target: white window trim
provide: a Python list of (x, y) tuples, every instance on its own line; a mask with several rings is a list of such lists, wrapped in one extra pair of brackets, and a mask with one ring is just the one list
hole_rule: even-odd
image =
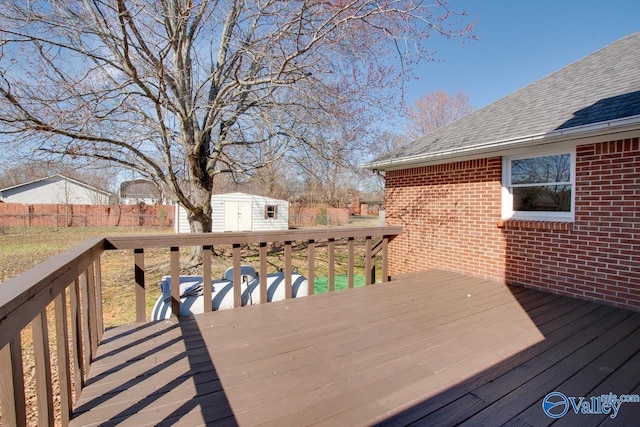
[[(575, 218), (575, 196), (576, 192), (575, 181), (575, 167), (576, 151), (574, 147), (573, 149), (555, 150), (537, 150), (533, 149), (524, 154), (520, 154), (511, 156), (503, 156), (502, 191), (502, 220), (508, 220), (546, 221), (561, 222), (573, 222)], [(513, 196), (510, 189), (511, 177), (511, 171), (510, 164), (512, 160), (549, 156), (563, 154), (569, 154), (571, 161), (571, 177), (570, 184), (572, 188), (571, 212), (537, 212), (513, 211)]]
[[(265, 205), (265, 212), (264, 210), (266, 220), (277, 220), (278, 216), (278, 206), (274, 204), (268, 204), (270, 205)], [(269, 208), (273, 208), (273, 216), (269, 216)]]

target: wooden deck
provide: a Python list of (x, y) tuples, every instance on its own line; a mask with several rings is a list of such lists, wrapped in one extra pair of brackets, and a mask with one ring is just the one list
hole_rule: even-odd
[[(615, 308), (435, 270), (398, 277), (389, 283), (197, 316), (177, 321), (166, 321), (115, 328), (105, 333), (71, 425), (143, 425), (178, 424), (294, 426), (314, 424), (333, 425), (452, 425), (547, 425), (554, 421), (542, 412), (541, 400), (553, 390), (578, 398), (609, 394), (640, 394), (640, 314)], [(614, 421), (603, 415), (575, 415), (571, 410), (557, 423), (589, 425), (610, 421), (623, 425), (640, 417), (640, 403), (624, 403)]]

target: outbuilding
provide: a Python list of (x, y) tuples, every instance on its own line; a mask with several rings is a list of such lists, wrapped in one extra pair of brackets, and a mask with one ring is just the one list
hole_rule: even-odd
[[(253, 231), (284, 230), (289, 229), (289, 201), (237, 192), (213, 195), (211, 203), (212, 209), (212, 232)], [(191, 233), (186, 209), (177, 203), (175, 228), (177, 233)]]
[(0, 189), (0, 200), (6, 203), (36, 204), (93, 205), (109, 205), (114, 199), (114, 194), (87, 184), (83, 182), (59, 174), (24, 183), (3, 189)]

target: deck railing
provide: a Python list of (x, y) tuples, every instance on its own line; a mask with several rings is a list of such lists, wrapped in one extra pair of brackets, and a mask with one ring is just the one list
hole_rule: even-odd
[[(255, 233), (219, 233), (176, 235), (92, 238), (54, 257), (19, 276), (0, 284), (0, 403), (3, 425), (27, 425), (22, 337), (23, 330), (30, 327), (32, 333), (38, 425), (53, 425), (57, 418), (64, 425), (69, 424), (74, 404), (78, 399), (103, 333), (101, 256), (107, 250), (132, 250), (134, 254), (134, 287), (136, 318), (138, 322), (146, 321), (145, 249), (169, 247), (172, 303), (172, 313), (177, 316), (179, 312), (180, 247), (202, 247), (204, 284), (211, 281), (211, 256), (214, 246), (231, 245), (234, 270), (234, 305), (239, 308), (241, 301), (241, 245), (257, 244), (259, 249), (260, 302), (266, 302), (268, 243), (280, 243), (283, 247), (285, 287), (285, 298), (292, 298), (291, 275), (293, 271), (292, 255), (294, 242), (305, 242), (307, 247), (307, 275), (309, 296), (314, 292), (316, 248), (320, 242), (327, 245), (328, 259), (328, 289), (334, 291), (336, 260), (335, 256), (336, 240), (346, 240), (348, 253), (347, 272), (349, 287), (354, 285), (355, 239), (365, 238), (365, 284), (375, 282), (375, 259), (379, 255), (382, 282), (388, 281), (387, 262), (388, 242), (401, 232), (401, 227), (375, 227), (369, 228), (319, 229), (278, 231)], [(54, 414), (54, 383), (50, 347), (55, 349), (59, 405), (55, 405), (58, 414)], [(211, 288), (205, 285), (203, 301), (211, 301)], [(53, 302), (52, 326), (48, 320), (47, 307)], [(49, 327), (55, 330), (55, 342), (50, 342)], [(211, 305), (205, 303), (204, 311), (211, 311)]]

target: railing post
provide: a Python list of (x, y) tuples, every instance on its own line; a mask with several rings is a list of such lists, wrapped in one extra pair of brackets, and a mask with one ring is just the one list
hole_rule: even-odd
[(389, 237), (385, 235), (384, 237), (383, 235), (382, 246), (382, 277), (381, 279), (383, 283), (387, 282), (389, 281), (388, 270), (388, 263), (387, 265), (388, 257), (388, 249)]
[(374, 284), (373, 280), (372, 269), (374, 266), (372, 254), (372, 236), (366, 236), (365, 264), (365, 284), (367, 285)]
[(145, 293), (145, 272), (144, 249), (140, 248), (138, 249), (134, 249), (134, 266), (135, 271), (134, 275), (135, 281), (135, 300), (136, 322), (143, 322), (146, 320)]
[(335, 289), (335, 239), (329, 237), (328, 242), (328, 291), (332, 293)]
[(348, 240), (348, 287), (353, 289), (354, 285), (354, 258), (355, 260), (354, 252), (355, 240), (353, 237), (349, 237)]
[(241, 307), (242, 303), (241, 296), (242, 296), (241, 281), (241, 244), (232, 244), (233, 262), (233, 280), (234, 308)]
[(26, 417), (23, 368), (21, 342), (20, 333), (11, 339), (0, 351), (0, 405), (2, 405), (2, 412), (3, 424), (11, 426), (27, 426)]
[(292, 270), (292, 241), (285, 241), (284, 245), (285, 265), (284, 279), (285, 289), (285, 299), (289, 299), (292, 298), (292, 276), (291, 278)]
[(267, 276), (267, 255), (268, 257), (267, 248), (267, 242), (259, 242), (259, 254), (260, 262), (259, 275), (260, 281), (259, 285), (260, 289), (260, 303), (264, 303), (268, 302)]
[(176, 317), (180, 317), (180, 258), (179, 247), (170, 247), (171, 281), (171, 304), (172, 316)]
[(213, 247), (209, 245), (204, 245), (202, 252), (203, 276), (203, 302), (204, 306), (203, 308), (204, 312), (208, 312), (212, 311), (212, 289), (211, 285), (212, 277), (211, 264), (212, 264), (211, 260), (213, 249)]
[(315, 240), (308, 240), (308, 278), (307, 276), (308, 283), (308, 294), (310, 295), (314, 294), (315, 290), (314, 286), (315, 278)]

